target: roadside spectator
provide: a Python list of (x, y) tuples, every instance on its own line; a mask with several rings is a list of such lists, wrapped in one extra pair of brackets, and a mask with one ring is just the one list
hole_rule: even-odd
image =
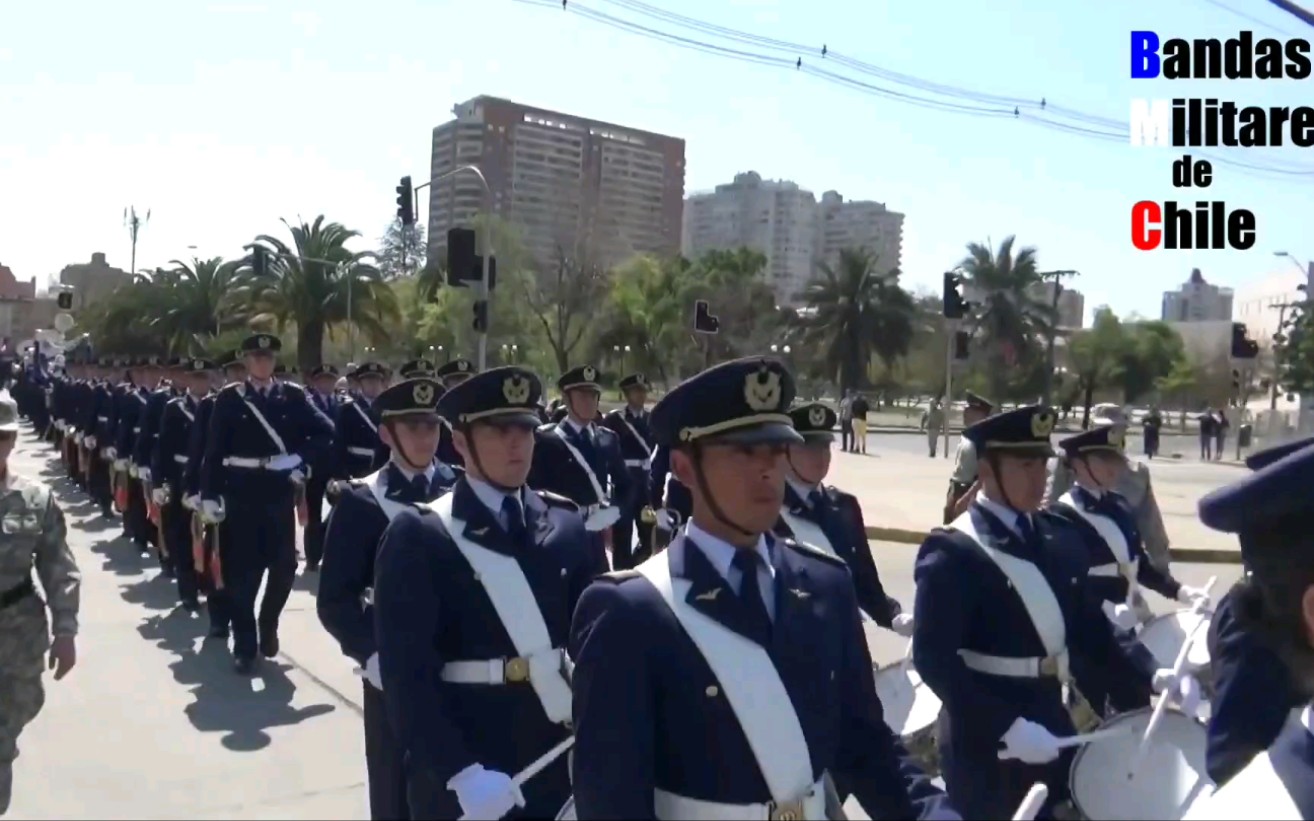
[(866, 454), (867, 436), (867, 416), (870, 410), (868, 402), (864, 395), (858, 394), (851, 403), (851, 409), (853, 436), (853, 452)]
[(1200, 459), (1206, 461), (1213, 459), (1212, 447), (1216, 432), (1216, 421), (1213, 410), (1211, 407), (1198, 417), (1200, 448)]
[(1215, 441), (1214, 460), (1222, 460), (1227, 437), (1227, 433), (1230, 426), (1227, 414), (1226, 409), (1219, 409), (1217, 412), (1214, 427), (1214, 437)]
[(842, 439), (842, 451), (849, 452), (853, 433), (852, 424), (852, 408), (853, 396), (852, 391), (846, 392), (839, 405), (839, 414)]

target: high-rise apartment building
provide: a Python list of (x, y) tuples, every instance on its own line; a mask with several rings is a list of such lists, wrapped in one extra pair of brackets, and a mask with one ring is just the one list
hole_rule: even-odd
[(903, 215), (888, 210), (883, 204), (872, 202), (847, 202), (835, 191), (826, 192), (819, 203), (812, 193), (789, 181), (766, 180), (752, 171), (738, 174), (731, 183), (719, 185), (712, 191), (692, 195), (685, 201), (682, 252), (689, 257), (696, 257), (708, 251), (745, 247), (761, 252), (767, 259), (766, 276), (780, 305), (795, 305), (820, 263), (835, 264), (842, 248), (864, 248), (873, 253), (882, 272), (897, 268), (900, 261)]
[[(1079, 330), (1084, 327), (1084, 295), (1078, 290), (1063, 286), (1059, 293), (1057, 309), (1058, 317), (1058, 328), (1064, 331)], [(1051, 279), (1044, 282), (1034, 284), (1029, 288), (1031, 297), (1048, 306), (1054, 306), (1054, 289), (1057, 285)]]
[(571, 257), (586, 252), (610, 264), (636, 253), (674, 254), (679, 248), (684, 186), (685, 142), (681, 139), (527, 106), (491, 96), (480, 96), (453, 107), (454, 119), (433, 129), (428, 230), (431, 256), (445, 241), (447, 229), (471, 225), (484, 206), (485, 190), (475, 175), (462, 171), (443, 178), (461, 166), (477, 166), (487, 180), (494, 212), (518, 227), (527, 248), (541, 263), (549, 263), (560, 250)]
[(1161, 320), (1171, 322), (1195, 322), (1228, 320), (1232, 319), (1233, 301), (1233, 290), (1207, 283), (1199, 269), (1193, 269), (1189, 279), (1176, 291), (1165, 292), (1163, 296)]

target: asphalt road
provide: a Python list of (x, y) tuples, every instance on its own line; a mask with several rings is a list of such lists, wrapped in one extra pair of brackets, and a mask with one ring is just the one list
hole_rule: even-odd
[[(334, 641), (320, 626), (314, 610), (315, 575), (300, 577), (281, 624), (282, 652), (251, 679), (235, 676), (223, 645), (204, 639), (205, 621), (177, 608), (174, 585), (118, 535), (120, 523), (105, 520), (60, 476), (46, 450), (23, 433), (11, 469), (54, 484), (69, 517), (69, 542), (84, 575), (78, 667), (61, 683), (46, 679), (47, 699), (43, 712), (21, 736), (10, 819), (135, 818), (366, 819), (360, 683)], [(909, 608), (913, 600), (912, 568), (916, 550), (904, 544), (873, 543), (872, 547), (887, 591)], [(903, 658), (907, 641), (875, 627), (868, 638), (875, 662), (886, 666)], [(1182, 581), (1197, 585), (1217, 573), (1221, 590), (1237, 578), (1239, 567), (1180, 565), (1173, 570)], [(1176, 606), (1155, 597), (1152, 604), (1164, 613)]]

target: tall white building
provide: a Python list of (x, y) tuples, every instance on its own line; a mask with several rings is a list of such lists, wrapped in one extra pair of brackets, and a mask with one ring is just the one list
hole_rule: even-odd
[[(1066, 331), (1083, 329), (1084, 325), (1084, 295), (1079, 291), (1069, 287), (1063, 286), (1058, 296), (1057, 312), (1058, 316), (1058, 328)], [(1051, 279), (1044, 282), (1033, 284), (1030, 288), (1030, 293), (1033, 298), (1051, 307), (1054, 303), (1054, 292), (1055, 284)]]
[(793, 182), (764, 180), (755, 172), (738, 173), (732, 182), (689, 197), (684, 206), (682, 252), (691, 259), (711, 250), (729, 250), (743, 246), (761, 252), (767, 259), (766, 275), (780, 305), (794, 305), (821, 261), (833, 264), (842, 248), (864, 247), (876, 255), (879, 266), (885, 270), (897, 268), (900, 259), (903, 215), (888, 210), (883, 204), (872, 202), (847, 202), (835, 191), (826, 192), (819, 204), (814, 195)]
[(1168, 322), (1195, 322), (1231, 320), (1233, 307), (1233, 290), (1207, 283), (1199, 269), (1193, 269), (1189, 279), (1178, 290), (1165, 292), (1163, 296), (1161, 319)]

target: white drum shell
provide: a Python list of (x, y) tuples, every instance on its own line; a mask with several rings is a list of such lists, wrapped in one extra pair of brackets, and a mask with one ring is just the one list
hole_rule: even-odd
[(1166, 712), (1136, 773), (1128, 773), (1137, 758), (1139, 747), (1153, 711), (1146, 708), (1119, 715), (1102, 723), (1099, 730), (1128, 727), (1128, 733), (1088, 744), (1079, 749), (1072, 764), (1069, 783), (1072, 802), (1082, 817), (1095, 821), (1179, 821), (1195, 800), (1213, 788), (1206, 772), (1207, 735), (1204, 725), (1178, 712)]
[(575, 809), (575, 803), (572, 796), (566, 803), (556, 816), (556, 821), (577, 821), (577, 815)]
[(885, 720), (896, 736), (906, 737), (928, 729), (936, 723), (941, 709), (941, 702), (931, 689), (922, 681), (910, 661), (906, 660), (880, 670), (875, 675), (876, 690), (882, 705)]
[(1210, 658), (1207, 637), (1211, 616), (1186, 609), (1154, 618), (1143, 627), (1138, 638), (1155, 657), (1161, 667), (1172, 668), (1185, 640), (1194, 631), (1195, 639), (1187, 658), (1188, 670), (1198, 670), (1210, 667)]

